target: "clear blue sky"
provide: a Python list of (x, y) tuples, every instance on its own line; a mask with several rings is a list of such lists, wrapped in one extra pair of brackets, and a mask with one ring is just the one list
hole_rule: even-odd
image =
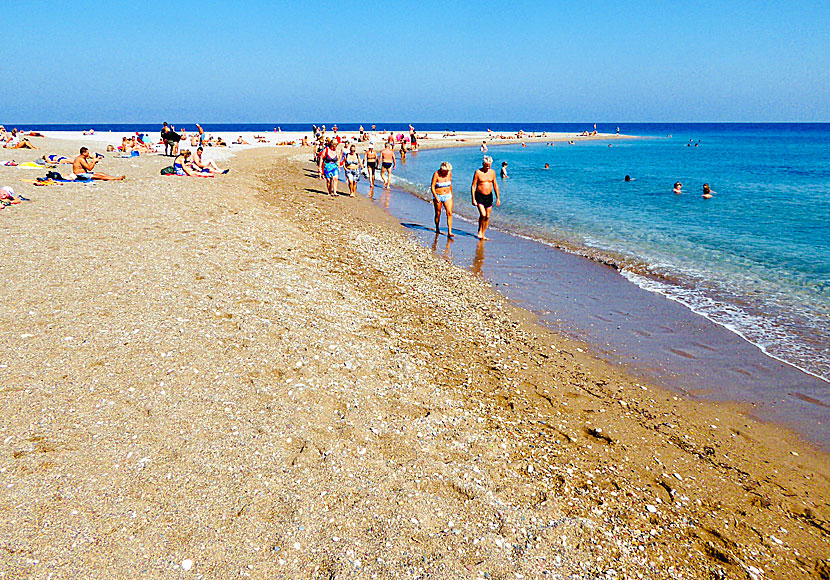
[(830, 1), (822, 0), (707, 2), (589, 1), (583, 2), (528, 1), (290, 2), (208, 2), (135, 0), (128, 2), (0, 2), (4, 36), (0, 70), (0, 122), (55, 123), (158, 122), (167, 118), (179, 122), (309, 122), (321, 119), (342, 122), (487, 122), (830, 121)]

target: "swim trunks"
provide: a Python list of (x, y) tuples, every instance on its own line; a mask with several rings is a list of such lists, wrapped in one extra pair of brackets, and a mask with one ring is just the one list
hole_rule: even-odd
[(374, 171), (377, 167), (377, 161), (367, 161), (366, 163), (368, 168)]
[(475, 196), (476, 205), (481, 205), (487, 208), (492, 207), (493, 203), (493, 195), (492, 193), (484, 195), (476, 191)]
[(326, 179), (337, 178), (339, 177), (339, 165), (335, 162), (326, 162), (324, 165), (324, 176)]
[(93, 179), (93, 173), (82, 173), (80, 174), (76, 174), (76, 180), (82, 181), (91, 180)]
[(442, 194), (436, 195), (438, 202), (442, 202), (443, 203), (452, 200), (452, 193), (445, 193), (447, 194)]
[(392, 167), (393, 164), (390, 162), (384, 162), (383, 161), (382, 166), (384, 169), (388, 169)]

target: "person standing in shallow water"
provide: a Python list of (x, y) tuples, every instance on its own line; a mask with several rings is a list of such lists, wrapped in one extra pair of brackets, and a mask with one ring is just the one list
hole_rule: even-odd
[(442, 208), (446, 211), (448, 232), (448, 238), (455, 238), (452, 232), (453, 216), (452, 218), (453, 204), (452, 165), (447, 162), (443, 162), (440, 167), (433, 175), (431, 185), (431, 191), (433, 195), (433, 200), (435, 212), (435, 226), (436, 234), (440, 233), (440, 220)]
[(370, 144), (364, 156), (364, 165), (367, 171), (370, 188), (374, 188), (375, 182), (375, 176), (378, 160), (377, 154), (374, 150), (374, 146)]
[(477, 237), (482, 240), (488, 240), (485, 235), (486, 230), (489, 224), (495, 193), (496, 206), (500, 206), (500, 196), (495, 171), (492, 170), (492, 158), (486, 155), (482, 161), (482, 167), (475, 171), (471, 187), (472, 202), (479, 212), (479, 226)]
[(396, 168), (396, 157), (391, 144), (387, 142), (384, 149), (381, 153), (381, 175), (384, 189), (389, 187), (391, 180), (391, 170)]

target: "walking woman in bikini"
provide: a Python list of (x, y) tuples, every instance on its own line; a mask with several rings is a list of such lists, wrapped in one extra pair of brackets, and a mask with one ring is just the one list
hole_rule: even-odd
[(375, 182), (375, 174), (378, 162), (378, 157), (371, 142), (364, 156), (364, 162), (367, 170), (370, 188), (374, 188)]
[(435, 212), (435, 226), (436, 234), (440, 233), (440, 221), (442, 206), (446, 211), (446, 216), (449, 238), (454, 238), (452, 231), (453, 215), (452, 217), (453, 203), (452, 168), (451, 164), (447, 162), (443, 162), (440, 167), (433, 175), (431, 183), (431, 191), (433, 195), (433, 200)]

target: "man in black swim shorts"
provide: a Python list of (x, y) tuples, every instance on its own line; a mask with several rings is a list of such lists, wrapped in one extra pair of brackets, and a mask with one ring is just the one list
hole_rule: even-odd
[(496, 173), (492, 169), (492, 158), (488, 156), (484, 156), (482, 163), (482, 167), (475, 172), (471, 188), (472, 200), (473, 206), (477, 208), (479, 212), (479, 229), (476, 237), (482, 240), (487, 240), (485, 233), (488, 226), (493, 204), (493, 193), (495, 193), (496, 206), (500, 206), (499, 188), (496, 179)]

